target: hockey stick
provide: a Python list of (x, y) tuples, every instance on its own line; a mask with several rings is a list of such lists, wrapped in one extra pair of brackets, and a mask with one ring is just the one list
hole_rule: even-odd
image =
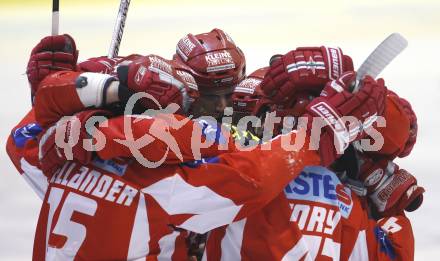
[[(389, 63), (407, 47), (408, 43), (404, 37), (398, 33), (393, 33), (380, 43), (375, 49), (367, 58), (358, 69), (355, 83), (352, 88), (354, 93), (358, 91), (361, 87), (363, 78), (368, 75), (375, 79), (385, 68)], [(360, 141), (355, 141), (352, 145), (359, 151), (363, 151)]]
[(407, 47), (408, 43), (406, 39), (401, 35), (397, 33), (393, 33), (378, 45), (375, 49), (367, 58), (359, 68), (357, 72), (356, 83), (353, 89), (353, 92), (357, 92), (361, 85), (361, 81), (366, 75), (370, 75), (371, 77), (376, 78), (394, 58), (398, 55)]
[(59, 34), (59, 0), (53, 0), (52, 3), (52, 31), (51, 35), (54, 36)]
[(121, 0), (119, 8), (118, 14), (113, 33), (112, 38), (111, 44), (109, 49), (108, 58), (112, 58), (117, 56), (119, 51), (119, 47), (121, 42), (127, 16), (129, 4), (130, 4), (130, 0)]

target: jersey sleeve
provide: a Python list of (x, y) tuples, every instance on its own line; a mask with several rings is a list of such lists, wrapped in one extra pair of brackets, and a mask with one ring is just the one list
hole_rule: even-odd
[(265, 150), (261, 146), (251, 151), (238, 151), (225, 153), (194, 166), (184, 166), (172, 176), (163, 179), (141, 191), (153, 197), (166, 212), (171, 215), (170, 223), (182, 228), (199, 233), (204, 233), (218, 227), (229, 224), (247, 217), (267, 204), (282, 192), (287, 183), (299, 175), (300, 171), (306, 166), (319, 164), (319, 157), (316, 152), (304, 149), (295, 152), (284, 150), (281, 146), (281, 138), (279, 137), (271, 142), (271, 150)]
[(48, 185), (46, 178), (39, 168), (38, 157), (38, 144), (36, 140), (37, 135), (43, 130), (35, 121), (34, 109), (31, 109), (15, 127), (11, 131), (6, 144), (6, 151), (11, 161), (21, 176), (37, 194), (41, 199), (43, 198)]
[(128, 115), (111, 118), (101, 124), (94, 136), (97, 139), (105, 139), (106, 143), (102, 150), (97, 151), (98, 156), (105, 160), (120, 157), (136, 158), (139, 161), (158, 162), (162, 161), (167, 164), (174, 164), (197, 160), (208, 157), (213, 157), (225, 152), (234, 150), (234, 144), (227, 130), (216, 124), (206, 125), (202, 122), (195, 121), (180, 115), (168, 114), (161, 114), (153, 118), (141, 115)]
[(370, 254), (375, 260), (414, 260), (414, 237), (410, 221), (406, 216), (402, 215), (387, 217), (376, 222), (372, 221), (370, 229), (368, 246)]

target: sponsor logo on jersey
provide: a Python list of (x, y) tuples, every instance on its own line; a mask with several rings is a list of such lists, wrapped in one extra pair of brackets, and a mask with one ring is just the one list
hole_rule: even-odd
[(303, 200), (325, 204), (338, 207), (343, 217), (346, 218), (350, 215), (353, 205), (351, 190), (343, 185), (335, 173), (323, 167), (315, 166), (311, 166), (305, 168), (298, 177), (287, 185), (285, 189), (285, 194), (288, 199), (297, 200)]
[(106, 160), (101, 159), (97, 157), (92, 161), (93, 165), (114, 174), (119, 176), (123, 176), (129, 164), (121, 160), (116, 159)]
[(23, 148), (26, 142), (31, 139), (36, 139), (37, 135), (41, 133), (42, 129), (37, 123), (31, 123), (24, 126), (13, 131), (12, 135), (15, 145), (20, 148)]

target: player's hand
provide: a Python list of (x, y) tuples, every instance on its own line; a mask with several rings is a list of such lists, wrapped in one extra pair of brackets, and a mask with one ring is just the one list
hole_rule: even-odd
[[(148, 94), (151, 98), (143, 98), (140, 102), (145, 108), (152, 109), (158, 109), (159, 105), (163, 108), (167, 107), (169, 104), (174, 103), (180, 106), (181, 109), (186, 110), (183, 106), (187, 102), (183, 99), (188, 99), (188, 87), (186, 83), (177, 73), (168, 61), (158, 56), (150, 55), (135, 60), (127, 65), (120, 65), (118, 68), (118, 77), (121, 84), (126, 86), (133, 93), (143, 92)], [(120, 95), (121, 102), (125, 103), (123, 96), (126, 96), (126, 101), (131, 95)]]
[(409, 211), (413, 211), (419, 208), (422, 203), (423, 199), (424, 188), (418, 185), (415, 177), (410, 173), (404, 169), (400, 169), (398, 165), (388, 160), (377, 160), (375, 161), (370, 158), (365, 156), (361, 156), (361, 172), (359, 178), (364, 184), (367, 189), (367, 195), (370, 199), (378, 213), (382, 216), (392, 216), (400, 214), (404, 210)]
[[(97, 110), (86, 110), (66, 119), (62, 119), (57, 123), (42, 133), (39, 139), (39, 158), (42, 171), (47, 175), (52, 175), (55, 171), (69, 160), (74, 160), (84, 165), (90, 162), (93, 154), (92, 147), (82, 141), (85, 139), (90, 139), (93, 131), (92, 127), (104, 118), (99, 118), (91, 119), (92, 116), (110, 116), (109, 111)], [(93, 140), (92, 144), (96, 145), (97, 140)]]
[(102, 57), (98, 57), (90, 58), (78, 64), (78, 70), (85, 72), (91, 72), (100, 73), (111, 74), (114, 70), (114, 66), (122, 59), (120, 58), (109, 58), (105, 56), (100, 56)]
[(346, 72), (336, 80), (327, 83), (320, 96), (312, 100), (307, 107), (305, 116), (308, 117), (308, 130), (313, 132), (313, 128), (316, 128), (316, 124), (313, 124), (315, 118), (322, 121), (325, 126), (320, 137), (319, 147), (322, 163), (326, 166), (330, 164), (337, 158), (337, 154), (342, 154), (350, 142), (361, 139), (364, 135), (364, 130), (371, 127), (377, 118), (383, 114), (385, 106), (385, 98), (387, 90), (382, 79), (376, 81), (368, 76), (364, 78), (362, 88), (356, 93), (352, 93), (348, 92), (349, 87), (355, 78), (355, 72)]
[(289, 52), (282, 56), (274, 56), (269, 69), (264, 78), (262, 85), (262, 89), (264, 93), (277, 103), (284, 103), (297, 92), (305, 90), (318, 95), (325, 85), (330, 80), (336, 80), (344, 72), (349, 71), (353, 71), (353, 63), (350, 57), (342, 54), (342, 51), (338, 48), (330, 48), (322, 46), (323, 47), (302, 47)]
[(28, 62), (26, 71), (29, 83), (30, 82), (32, 94), (36, 92), (40, 81), (50, 74), (56, 71), (75, 70), (78, 56), (78, 51), (74, 40), (69, 34), (63, 34), (65, 35), (49, 36), (44, 38), (33, 48)]

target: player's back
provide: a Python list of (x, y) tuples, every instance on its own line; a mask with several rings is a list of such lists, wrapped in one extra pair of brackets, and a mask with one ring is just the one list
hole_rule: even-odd
[[(359, 197), (341, 183), (336, 174), (322, 167), (305, 167), (299, 176), (288, 184), (283, 192), (261, 210), (254, 213), (244, 220), (213, 231), (209, 234), (205, 256), (206, 260), (344, 260), (391, 260), (393, 255), (401, 258), (396, 260), (406, 260), (401, 256), (406, 256), (413, 251), (413, 241), (411, 227), (406, 217), (400, 216), (382, 220), (378, 223), (368, 218), (368, 213)], [(375, 234), (381, 226), (386, 235), (388, 228), (395, 229), (393, 234), (388, 234), (388, 242), (393, 242), (386, 248)]]
[[(205, 233), (215, 228), (240, 220), (271, 201), (288, 180), (305, 166), (301, 164), (292, 165), (289, 157), (277, 150), (269, 152), (260, 151), (229, 153), (190, 164), (171, 164), (152, 169), (146, 168), (136, 161), (95, 159), (90, 165), (82, 166), (74, 162), (67, 163), (50, 178), (48, 191), (45, 197), (36, 232), (34, 254), (34, 260), (123, 260), (136, 258), (157, 257), (175, 260), (187, 259), (185, 240), (188, 231), (199, 233)], [(269, 158), (273, 164), (260, 164), (262, 157)], [(269, 168), (281, 175), (267, 175)], [(304, 164), (317, 161), (309, 157), (310, 161), (304, 159)]]
[(167, 214), (152, 197), (141, 192), (141, 190), (174, 173), (172, 169), (164, 170), (142, 168), (139, 164), (123, 160), (114, 160), (104, 161), (97, 159), (86, 167), (74, 162), (67, 163), (51, 177), (49, 187), (40, 214), (34, 248), (34, 260), (111, 260), (144, 259), (147, 255), (175, 259), (186, 256), (185, 241), (186, 232), (173, 227)]

